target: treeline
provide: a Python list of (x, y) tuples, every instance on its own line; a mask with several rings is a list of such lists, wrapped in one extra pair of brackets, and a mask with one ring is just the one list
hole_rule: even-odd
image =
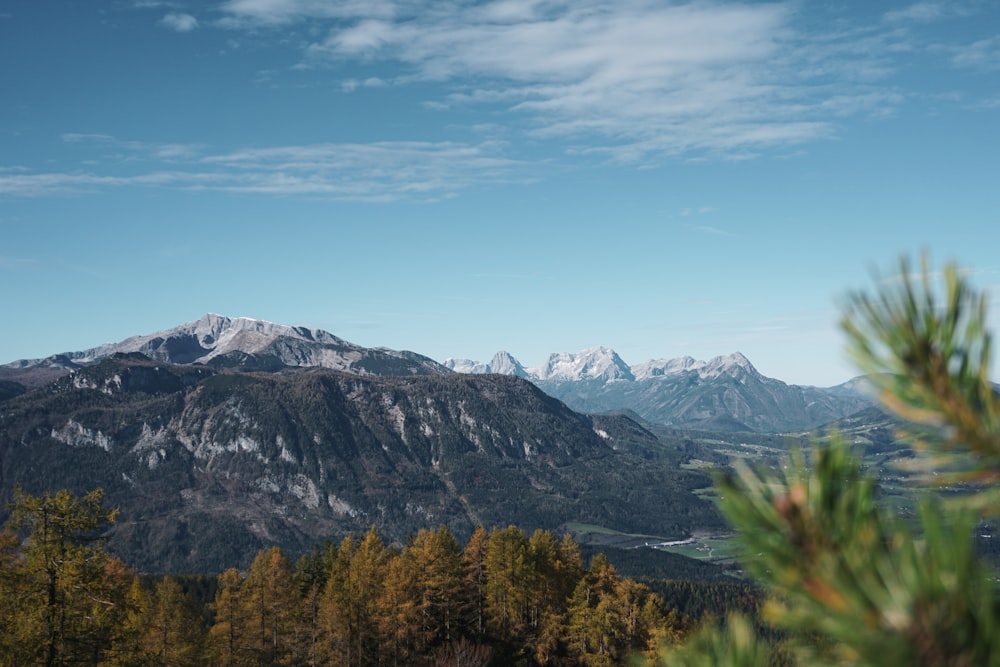
[(293, 563), (278, 547), (261, 550), (245, 573), (231, 568), (216, 577), (212, 602), (200, 606), (184, 588), (184, 581), (165, 576), (148, 585), (95, 539), (115, 515), (102, 507), (100, 490), (80, 498), (65, 491), (39, 498), (18, 492), (7, 527), (0, 535), (0, 665), (441, 665), (616, 665), (644, 652), (652, 656), (661, 643), (679, 641), (691, 624), (642, 583), (620, 576), (603, 555), (596, 555), (586, 567), (576, 542), (540, 530), (528, 536), (516, 527), (477, 530), (463, 547), (444, 526), (418, 532), (402, 548), (384, 544), (374, 528), (362, 537), (348, 537), (339, 544), (328, 543)]

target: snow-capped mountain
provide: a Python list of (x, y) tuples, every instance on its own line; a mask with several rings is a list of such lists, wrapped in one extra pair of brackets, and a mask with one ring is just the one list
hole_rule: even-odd
[(88, 349), (0, 366), (0, 400), (19, 394), (73, 370), (121, 353), (140, 353), (158, 362), (205, 365), (215, 368), (261, 371), (321, 367), (362, 375), (392, 376), (443, 375), (452, 373), (512, 375), (527, 379), (574, 410), (593, 413), (630, 409), (648, 421), (680, 427), (713, 430), (751, 430), (777, 432), (810, 429), (844, 417), (871, 402), (848, 388), (825, 389), (793, 386), (762, 376), (744, 355), (737, 353), (702, 361), (687, 357), (651, 360), (631, 367), (612, 348), (597, 346), (574, 353), (553, 353), (543, 365), (527, 369), (508, 352), (498, 352), (488, 364), (466, 359), (448, 359), (443, 365), (413, 352), (361, 347), (322, 330), (278, 324), (261, 320), (209, 314), (178, 327)]
[[(543, 366), (526, 369), (526, 377), (547, 393), (563, 401), (575, 410), (593, 413), (630, 409), (649, 421), (687, 428), (780, 432), (810, 429), (846, 416), (869, 405), (869, 400), (860, 394), (839, 388), (826, 389), (791, 385), (761, 375), (744, 355), (738, 352), (704, 361), (690, 357), (650, 360), (630, 367), (612, 348), (594, 347), (575, 353), (552, 354)], [(491, 365), (466, 360), (449, 366), (459, 372), (482, 372), (474, 369), (487, 368), (486, 372), (505, 372)]]
[(528, 378), (529, 374), (519, 361), (508, 352), (504, 351), (496, 353), (489, 364), (490, 372), (506, 375), (512, 375), (523, 378)]
[(689, 356), (679, 358), (650, 360), (632, 366), (631, 369), (636, 379), (641, 380), (653, 377), (658, 377), (678, 374), (687, 371), (696, 370), (704, 366), (706, 362), (697, 360)]
[(715, 378), (725, 375), (737, 378), (746, 373), (760, 376), (749, 360), (740, 351), (729, 355), (716, 357), (706, 362), (695, 359), (689, 356), (673, 359), (660, 359), (644, 362), (631, 367), (636, 380), (642, 380), (658, 377), (664, 377), (691, 372), (697, 373), (698, 377), (703, 380)]
[(183, 364), (197, 364), (253, 370), (275, 370), (285, 367), (321, 367), (367, 375), (446, 374), (448, 370), (430, 358), (410, 352), (358, 346), (322, 330), (278, 324), (262, 320), (242, 317), (232, 318), (215, 314), (207, 314), (197, 320), (166, 330), (146, 335), (134, 336), (117, 343), (109, 343), (83, 351), (63, 353), (44, 359), (17, 361), (7, 367), (14, 368), (59, 366), (69, 369), (91, 364), (118, 353), (140, 353), (156, 361)]
[(488, 374), (493, 372), (488, 364), (464, 358), (447, 358), (441, 364), (451, 370), (458, 373), (469, 374)]
[(496, 353), (489, 363), (485, 363), (463, 358), (449, 358), (442, 362), (443, 366), (457, 373), (472, 374), (492, 374), (511, 375), (523, 378), (530, 378), (529, 373), (511, 354), (505, 351), (501, 351)]
[(545, 382), (576, 382), (594, 380), (609, 382), (620, 380), (634, 380), (635, 378), (629, 366), (610, 348), (599, 346), (586, 349), (578, 353), (553, 353), (542, 367), (527, 369), (530, 377)]

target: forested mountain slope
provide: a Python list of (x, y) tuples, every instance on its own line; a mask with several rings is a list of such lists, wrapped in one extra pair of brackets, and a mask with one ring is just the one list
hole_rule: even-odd
[(33, 493), (66, 487), (80, 493), (99, 486), (122, 511), (108, 546), (143, 571), (213, 571), (242, 563), (265, 544), (279, 544), (295, 553), (319, 541), (376, 526), (388, 540), (401, 542), (418, 529), (445, 523), (459, 536), (468, 536), (477, 524), (557, 529), (569, 520), (614, 527), (620, 531), (671, 537), (720, 522), (714, 509), (690, 493), (711, 483), (703, 474), (679, 469), (679, 455), (626, 417), (591, 417), (576, 413), (524, 380), (513, 376), (421, 375), (377, 377), (313, 368), (267, 373), (219, 371), (206, 366), (159, 363), (139, 354), (118, 355), (79, 369), (46, 386), (0, 402), (0, 500), (8, 500), (15, 484)]

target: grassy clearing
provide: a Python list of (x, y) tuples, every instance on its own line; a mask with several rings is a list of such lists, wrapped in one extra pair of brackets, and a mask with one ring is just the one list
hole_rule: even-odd
[(682, 555), (690, 558), (712, 562), (723, 562), (735, 559), (737, 555), (737, 546), (733, 535), (713, 535), (701, 537), (695, 537), (692, 543), (667, 547), (657, 547), (665, 551)]
[(563, 527), (568, 531), (581, 536), (592, 535), (597, 535), (609, 537), (618, 537), (624, 540), (636, 540), (667, 541), (668, 539), (661, 536), (625, 533), (601, 526), (593, 524), (589, 524), (578, 522), (567, 522)]

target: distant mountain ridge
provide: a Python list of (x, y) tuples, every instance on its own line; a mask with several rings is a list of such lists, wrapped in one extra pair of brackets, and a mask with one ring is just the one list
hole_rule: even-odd
[(0, 366), (0, 401), (51, 381), (60, 374), (92, 364), (116, 354), (139, 353), (155, 361), (178, 364), (202, 364), (212, 368), (246, 371), (278, 371), (290, 368), (323, 368), (365, 376), (405, 376), (490, 373), (524, 378), (579, 412), (598, 413), (632, 410), (647, 421), (680, 428), (735, 431), (783, 432), (808, 430), (842, 418), (871, 404), (854, 382), (827, 389), (790, 385), (761, 375), (741, 352), (702, 361), (688, 357), (650, 360), (630, 367), (613, 349), (599, 345), (576, 353), (552, 353), (542, 366), (527, 368), (508, 352), (499, 352), (487, 363), (464, 359), (448, 359), (442, 364), (414, 352), (361, 347), (322, 330), (278, 324), (261, 320), (208, 314), (197, 320), (166, 330), (88, 349)]
[(870, 400), (860, 389), (864, 384), (856, 380), (829, 389), (791, 385), (762, 375), (743, 354), (737, 352), (703, 361), (688, 356), (672, 359), (657, 359), (630, 366), (612, 349), (599, 345), (576, 353), (553, 353), (542, 366), (526, 369), (507, 353), (498, 353), (494, 360), (503, 355), (504, 366), (464, 359), (446, 359), (442, 365), (459, 373), (506, 373), (509, 367), (524, 368), (524, 377), (575, 410), (591, 413), (611, 412), (626, 409), (633, 411), (645, 420), (674, 427), (723, 431), (749, 431), (782, 432), (808, 430), (845, 417), (870, 405)]
[[(448, 358), (441, 364), (455, 372), (477, 373), (516, 374), (534, 381), (547, 382), (577, 382), (595, 380), (607, 382), (617, 380), (641, 381), (646, 379), (695, 372), (703, 379), (711, 379), (724, 375), (737, 376), (742, 372), (760, 376), (749, 360), (739, 352), (724, 356), (715, 357), (708, 361), (701, 361), (688, 356), (671, 359), (657, 359), (630, 366), (612, 349), (603, 346), (595, 346), (576, 353), (552, 353), (542, 366), (526, 368), (508, 352), (498, 352), (489, 363), (459, 358)], [(510, 371), (517, 368), (519, 372)]]

